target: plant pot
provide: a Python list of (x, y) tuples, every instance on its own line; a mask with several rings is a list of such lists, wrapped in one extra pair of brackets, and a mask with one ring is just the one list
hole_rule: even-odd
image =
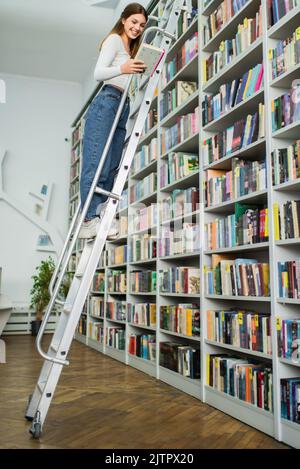
[(42, 322), (42, 320), (33, 320), (35, 321), (31, 321), (31, 332), (32, 336), (37, 336), (39, 330)]

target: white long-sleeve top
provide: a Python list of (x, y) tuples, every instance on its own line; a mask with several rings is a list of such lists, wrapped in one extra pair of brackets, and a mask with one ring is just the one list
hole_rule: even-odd
[(106, 84), (110, 84), (125, 89), (129, 75), (127, 74), (122, 74), (121, 67), (130, 57), (124, 46), (122, 39), (119, 35), (114, 33), (108, 36), (105, 40), (101, 48), (98, 60), (94, 72), (94, 79), (98, 81), (102, 81)]

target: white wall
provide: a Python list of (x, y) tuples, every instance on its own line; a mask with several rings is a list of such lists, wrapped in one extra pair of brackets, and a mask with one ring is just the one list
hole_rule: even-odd
[[(65, 138), (70, 140), (71, 132), (70, 126), (82, 104), (82, 88), (81, 84), (1, 74), (0, 78), (5, 80), (7, 89), (6, 104), (0, 104), (0, 148), (6, 149), (8, 153), (3, 165), (4, 187), (5, 192), (31, 211), (35, 200), (29, 195), (29, 191), (39, 191), (43, 183), (54, 182), (52, 203), (49, 212), (49, 222), (59, 232), (61, 237), (65, 237), (67, 228), (70, 169), (70, 141), (66, 143)], [(35, 251), (37, 236), (44, 233), (5, 203), (0, 200), (0, 265), (3, 269), (1, 292), (11, 297), (15, 305), (27, 303), (32, 282), (31, 277), (37, 264), (49, 255)]]

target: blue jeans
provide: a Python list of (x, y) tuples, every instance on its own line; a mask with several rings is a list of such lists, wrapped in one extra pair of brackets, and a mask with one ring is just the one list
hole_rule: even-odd
[[(122, 95), (122, 91), (110, 85), (105, 85), (97, 96), (93, 100), (87, 112), (83, 140), (83, 150), (81, 176), (80, 182), (81, 208), (83, 208), (91, 186), (103, 152), (106, 143), (115, 118)], [(114, 181), (122, 155), (126, 132), (126, 125), (129, 113), (129, 99), (127, 98), (122, 111), (119, 122), (115, 131), (112, 142), (104, 163), (97, 185), (103, 189), (111, 191), (113, 187)], [(98, 206), (107, 200), (107, 196), (99, 194), (94, 194), (86, 215), (85, 220), (90, 220), (99, 214)]]

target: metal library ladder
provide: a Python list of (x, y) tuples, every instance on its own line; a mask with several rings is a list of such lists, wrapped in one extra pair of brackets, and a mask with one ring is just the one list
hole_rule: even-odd
[[(97, 183), (125, 102), (129, 91), (132, 78), (131, 76), (124, 92), (111, 130), (100, 160), (88, 197), (82, 210), (78, 207), (73, 219), (61, 254), (50, 284), (51, 297), (41, 326), (37, 337), (36, 344), (39, 354), (45, 359), (34, 392), (30, 397), (25, 417), (32, 422), (30, 432), (34, 438), (39, 438), (62, 370), (64, 365), (68, 365), (67, 356), (95, 271), (117, 208), (117, 204), (120, 199), (143, 128), (163, 67), (172, 40), (176, 40), (175, 33), (179, 16), (182, 11), (192, 12), (192, 0), (167, 0), (161, 19), (150, 15), (151, 19), (157, 21), (158, 25), (147, 28), (143, 36), (143, 42), (151, 32), (153, 38), (151, 42), (162, 50), (162, 57), (156, 68), (144, 83), (148, 82), (146, 87), (139, 86), (133, 106), (138, 110), (129, 138), (127, 138), (122, 157), (112, 192), (108, 192), (98, 187)], [(60, 287), (66, 271), (69, 259), (73, 250), (92, 197), (95, 193), (107, 196), (107, 200), (96, 237), (86, 242), (67, 296), (66, 300), (62, 301), (58, 298)], [(63, 308), (47, 353), (42, 350), (41, 342), (47, 322), (53, 308), (57, 303)]]

